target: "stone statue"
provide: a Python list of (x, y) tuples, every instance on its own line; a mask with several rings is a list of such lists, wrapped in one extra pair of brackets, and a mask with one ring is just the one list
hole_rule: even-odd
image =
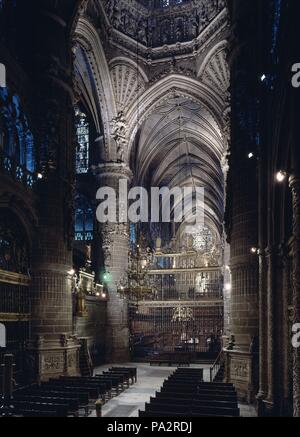
[(139, 22), (138, 29), (138, 39), (142, 44), (146, 45), (148, 44), (147, 31), (148, 25), (147, 27), (147, 22), (146, 20), (142, 20)]
[(111, 17), (111, 21), (113, 26), (117, 28), (118, 28), (121, 26), (122, 22), (122, 12), (118, 4), (118, 2), (112, 2), (114, 3)]
[(198, 31), (199, 27), (198, 23), (196, 19), (196, 17), (192, 17), (190, 21), (190, 31), (191, 37), (196, 38), (198, 35)]
[(124, 162), (125, 148), (126, 150), (127, 144), (127, 128), (126, 121), (124, 115), (122, 111), (120, 111), (116, 117), (112, 120), (112, 136), (115, 142), (116, 142), (117, 154), (117, 158), (119, 162)]
[(168, 44), (168, 43), (170, 39), (170, 23), (169, 21), (165, 21), (163, 24), (161, 31), (161, 40), (163, 44)]
[(183, 23), (180, 21), (178, 21), (175, 32), (175, 37), (177, 42), (179, 42), (183, 40), (184, 38), (184, 34)]

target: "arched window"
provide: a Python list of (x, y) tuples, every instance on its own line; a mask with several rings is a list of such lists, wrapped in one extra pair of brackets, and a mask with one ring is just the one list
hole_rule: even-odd
[(136, 225), (132, 223), (130, 225), (130, 245), (132, 250), (134, 250), (136, 246), (137, 242), (136, 227)]
[(94, 219), (95, 215), (93, 207), (89, 203), (85, 196), (80, 195), (76, 197), (75, 220), (75, 240), (84, 242), (85, 241), (93, 241), (94, 223)]
[(21, 107), (20, 100), (17, 95), (10, 95), (10, 94), (7, 88), (0, 88), (0, 151), (7, 157), (14, 159), (16, 163), (24, 167), (31, 172), (35, 172), (34, 141), (33, 136), (29, 128), (28, 121)]
[(86, 115), (78, 110), (76, 110), (76, 133), (77, 137), (76, 160), (76, 170), (77, 174), (84, 174), (88, 172), (89, 166), (90, 139), (90, 128), (88, 120)]

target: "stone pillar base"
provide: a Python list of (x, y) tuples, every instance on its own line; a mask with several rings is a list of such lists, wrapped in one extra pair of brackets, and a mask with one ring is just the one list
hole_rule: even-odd
[(235, 350), (224, 350), (226, 357), (226, 383), (233, 383), (237, 391), (239, 401), (251, 404), (255, 402), (257, 391), (258, 390), (257, 383), (258, 379), (257, 374), (258, 370), (257, 359), (257, 355), (252, 353)]
[(81, 345), (75, 337), (69, 337), (63, 334), (61, 337), (54, 339), (48, 339), (40, 336), (28, 345), (28, 362), (29, 371), (33, 377), (32, 379), (38, 382), (44, 381), (61, 376), (80, 376), (79, 357)]

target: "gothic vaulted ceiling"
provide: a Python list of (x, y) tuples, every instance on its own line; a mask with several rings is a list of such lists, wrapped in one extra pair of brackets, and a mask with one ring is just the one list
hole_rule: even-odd
[(160, 1), (149, 2), (149, 9), (144, 1), (89, 0), (81, 12), (75, 34), (75, 64), (78, 93), (94, 120), (97, 129), (104, 139), (103, 160), (114, 161), (123, 160), (131, 166), (136, 181), (146, 186), (200, 186), (205, 188), (206, 216), (207, 225), (221, 233), (223, 220), (224, 176), (223, 172), (228, 138), (228, 100), (229, 74), (226, 55), (228, 20), (224, 0)]

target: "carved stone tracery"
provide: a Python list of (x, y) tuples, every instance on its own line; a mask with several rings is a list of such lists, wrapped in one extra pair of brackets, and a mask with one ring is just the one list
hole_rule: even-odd
[(214, 1), (203, 0), (190, 2), (185, 2), (180, 5), (173, 5), (171, 11), (167, 8), (148, 9), (136, 1), (123, 1), (107, 0), (105, 3), (105, 10), (110, 23), (116, 29), (137, 40), (145, 46), (152, 47), (159, 47), (168, 44), (180, 43), (195, 39), (214, 19), (225, 7), (224, 0)]

